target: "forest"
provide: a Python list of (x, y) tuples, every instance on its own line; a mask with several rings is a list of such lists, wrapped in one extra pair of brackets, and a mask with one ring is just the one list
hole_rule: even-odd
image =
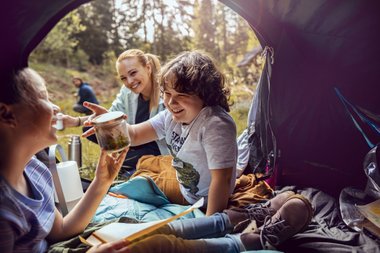
[[(231, 91), (232, 115), (237, 125), (238, 133), (242, 132), (247, 126), (247, 116), (249, 108), (263, 64), (260, 54), (244, 57), (254, 50), (260, 52), (259, 43), (253, 31), (247, 22), (229, 8), (215, 0), (190, 0), (185, 1), (161, 0), (95, 0), (81, 6), (67, 15), (57, 24), (32, 53), (29, 59), (29, 64), (47, 79), (47, 85), (52, 101), (61, 107), (62, 112), (75, 116), (72, 107), (76, 99), (75, 95), (76, 89), (71, 82), (72, 77), (77, 76), (91, 84), (103, 106), (108, 108), (122, 85), (115, 70), (115, 62), (118, 55), (125, 50), (135, 48), (157, 55), (162, 65), (174, 56), (183, 51), (196, 49), (205, 51), (213, 57), (227, 78), (227, 84)], [(84, 164), (91, 167), (98, 154), (97, 148), (84, 139), (83, 152), (88, 154), (84, 158)], [(67, 129), (61, 133), (59, 142), (65, 146), (71, 134), (81, 134), (81, 129)]]
[(253, 85), (257, 82), (259, 68), (261, 64), (260, 60), (251, 61), (252, 65), (239, 68), (236, 66), (246, 53), (259, 45), (254, 33), (247, 22), (226, 6), (213, 0), (194, 0), (188, 1), (158, 0), (95, 0), (78, 8), (63, 18), (40, 44), (31, 56), (31, 62), (46, 63), (87, 72), (93, 66), (104, 71), (114, 73), (113, 67), (115, 58), (124, 50), (132, 48), (138, 48), (144, 51), (158, 55), (163, 63), (180, 52), (187, 50), (200, 49), (205, 51), (213, 56), (230, 80), (230, 84), (242, 83), (248, 85)]

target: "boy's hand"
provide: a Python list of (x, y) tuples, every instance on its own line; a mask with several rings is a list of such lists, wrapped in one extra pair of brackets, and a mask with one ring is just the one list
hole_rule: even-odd
[(88, 102), (84, 102), (83, 105), (85, 107), (89, 109), (93, 112), (93, 114), (89, 116), (89, 118), (84, 122), (84, 126), (92, 126), (92, 123), (91, 123), (94, 118), (100, 115), (108, 112), (108, 110), (101, 106), (100, 105)]
[(130, 148), (125, 148), (124, 150), (119, 153), (112, 153), (110, 154), (106, 151), (102, 149), (95, 174), (95, 178), (102, 181), (103, 182), (112, 183), (115, 178), (116, 178), (126, 156), (127, 152)]
[(83, 106), (91, 110), (94, 113), (90, 116), (97, 116), (108, 112), (108, 110), (101, 106), (100, 105), (88, 102), (83, 102)]
[[(83, 104), (84, 106), (94, 112), (93, 113), (84, 123), (84, 126), (88, 127), (93, 126), (92, 120), (97, 116), (108, 112), (108, 110), (101, 106), (93, 103), (88, 102), (84, 102)], [(89, 129), (81, 135), (84, 139), (85, 138), (95, 133), (95, 129), (92, 127)], [(122, 116), (125, 120), (127, 119), (127, 115)]]
[[(84, 102), (83, 105), (84, 106), (92, 111), (93, 113), (83, 124), (84, 126), (89, 127), (93, 125), (92, 122), (92, 120), (96, 117), (100, 115), (108, 112), (108, 110), (101, 106), (93, 103), (88, 102)], [(94, 128), (92, 127), (81, 135), (81, 136), (85, 138), (89, 136), (94, 134), (95, 132)]]

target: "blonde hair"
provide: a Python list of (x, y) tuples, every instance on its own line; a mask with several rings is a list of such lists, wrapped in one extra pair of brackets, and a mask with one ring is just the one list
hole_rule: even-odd
[(150, 96), (150, 111), (154, 110), (153, 109), (158, 107), (160, 96), (159, 74), (161, 67), (160, 61), (159, 60), (157, 56), (152, 54), (146, 53), (138, 49), (129, 49), (131, 50), (127, 50), (120, 54), (116, 62), (116, 68), (117, 70), (118, 63), (128, 58), (136, 57), (141, 64), (145, 67), (149, 64), (151, 67), (151, 73), (150, 77), (152, 84), (152, 90)]

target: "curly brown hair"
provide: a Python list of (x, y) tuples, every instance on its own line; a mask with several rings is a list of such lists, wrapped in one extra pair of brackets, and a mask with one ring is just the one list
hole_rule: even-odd
[(220, 106), (228, 112), (230, 111), (229, 97), (230, 93), (229, 89), (225, 85), (225, 77), (217, 67), (212, 58), (204, 52), (198, 51), (184, 51), (165, 65), (162, 69), (160, 86), (165, 89), (165, 81), (170, 80), (174, 88), (177, 92), (196, 95), (204, 102), (205, 106)]

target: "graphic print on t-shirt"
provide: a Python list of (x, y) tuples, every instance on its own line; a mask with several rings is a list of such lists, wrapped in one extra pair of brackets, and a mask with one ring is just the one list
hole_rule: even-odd
[(177, 133), (174, 131), (172, 131), (171, 138), (171, 146), (173, 151), (177, 153), (178, 153), (186, 139), (187, 136), (181, 136)]
[(192, 164), (183, 161), (177, 157), (176, 156), (173, 151), (171, 146), (167, 145), (170, 152), (173, 157), (173, 160), (172, 165), (177, 172), (177, 177), (178, 179), (180, 184), (187, 189), (189, 189), (189, 192), (195, 195), (200, 190), (197, 186), (199, 182), (200, 177), (199, 173), (195, 170)]

